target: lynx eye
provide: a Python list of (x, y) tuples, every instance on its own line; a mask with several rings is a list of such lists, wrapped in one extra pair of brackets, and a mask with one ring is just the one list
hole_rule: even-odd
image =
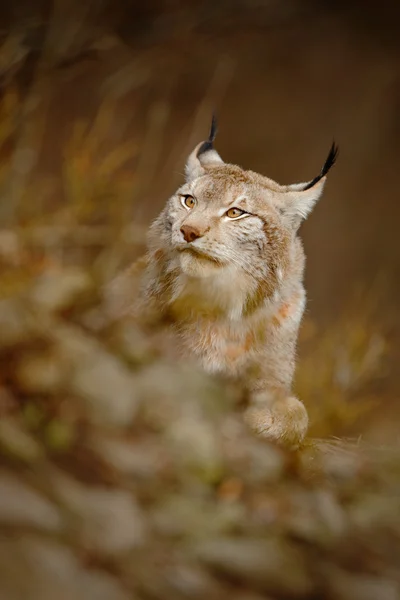
[(195, 206), (196, 202), (195, 198), (193, 196), (189, 195), (182, 195), (181, 197), (181, 201), (183, 205), (187, 208), (191, 209)]
[(244, 215), (247, 215), (246, 211), (240, 209), (235, 207), (231, 207), (224, 215), (231, 219), (235, 219)]

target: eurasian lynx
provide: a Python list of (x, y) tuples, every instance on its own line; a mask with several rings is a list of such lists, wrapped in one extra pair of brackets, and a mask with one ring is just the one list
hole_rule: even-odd
[(199, 144), (189, 156), (186, 166), (186, 181), (169, 200), (148, 231), (148, 254), (116, 278), (110, 287), (108, 296), (110, 309), (117, 316), (129, 312), (141, 322), (152, 316), (167, 318), (182, 353), (196, 358), (206, 371), (240, 379), (248, 389), (249, 403), (244, 419), (257, 434), (295, 448), (304, 438), (308, 425), (308, 416), (304, 405), (291, 394), (298, 331), (305, 305), (305, 291), (302, 283), (305, 257), (297, 232), (302, 220), (306, 218), (321, 195), (328, 171), (335, 161), (337, 148), (333, 145), (321, 173), (309, 183), (282, 186), (262, 175), (223, 162), (213, 146), (217, 126), (213, 118), (209, 139)]

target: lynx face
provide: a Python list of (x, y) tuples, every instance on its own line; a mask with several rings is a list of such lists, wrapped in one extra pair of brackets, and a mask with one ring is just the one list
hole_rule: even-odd
[(182, 272), (194, 277), (209, 277), (229, 270), (234, 271), (258, 280), (266, 278), (272, 269), (277, 267), (278, 263), (285, 261), (290, 233), (277, 209), (273, 204), (273, 192), (259, 187), (249, 174), (229, 164), (210, 168), (207, 173), (182, 186), (170, 200), (166, 210), (167, 219), (171, 224), (170, 247), (177, 254)]

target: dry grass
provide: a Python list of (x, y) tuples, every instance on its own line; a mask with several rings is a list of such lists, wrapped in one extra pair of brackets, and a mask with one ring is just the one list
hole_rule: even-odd
[(324, 436), (339, 435), (348, 431), (357, 432), (357, 424), (362, 416), (377, 409), (381, 410), (386, 396), (391, 393), (387, 383), (390, 351), (389, 336), (386, 323), (382, 318), (383, 291), (379, 281), (372, 289), (359, 291), (344, 312), (325, 328), (318, 328), (309, 318), (305, 320), (300, 337), (300, 350), (296, 381), (296, 388), (300, 397), (304, 399), (309, 410), (311, 423), (310, 435)]

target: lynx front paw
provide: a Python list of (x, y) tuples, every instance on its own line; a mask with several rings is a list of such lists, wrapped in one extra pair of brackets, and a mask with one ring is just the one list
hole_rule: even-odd
[(303, 404), (296, 397), (286, 397), (277, 400), (269, 406), (264, 405), (258, 401), (255, 405), (249, 407), (245, 413), (245, 420), (255, 433), (265, 438), (283, 445), (290, 448), (297, 448), (303, 440), (306, 434), (308, 427), (308, 414)]

